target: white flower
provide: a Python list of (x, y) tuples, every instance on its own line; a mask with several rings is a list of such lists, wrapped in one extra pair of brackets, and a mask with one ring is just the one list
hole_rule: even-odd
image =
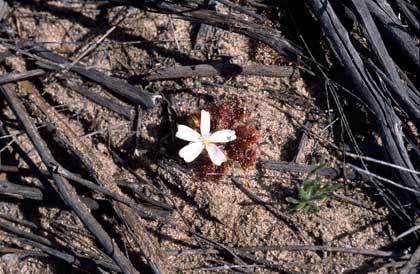
[(204, 148), (205, 148), (208, 153), (211, 160), (215, 165), (220, 165), (227, 160), (226, 156), (224, 154), (214, 143), (224, 143), (232, 141), (236, 139), (235, 131), (231, 130), (220, 130), (210, 134), (210, 113), (202, 109), (201, 114), (200, 128), (201, 134), (197, 132), (189, 127), (184, 125), (178, 125), (177, 130), (176, 137), (191, 142), (191, 143), (184, 147), (179, 151), (179, 156), (183, 158), (187, 163), (191, 162), (198, 157)]

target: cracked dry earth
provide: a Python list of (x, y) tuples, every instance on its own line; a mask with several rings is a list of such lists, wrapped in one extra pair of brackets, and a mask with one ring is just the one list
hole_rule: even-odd
[[(237, 176), (245, 187), (270, 206), (270, 210), (254, 202), (226, 175), (217, 180), (198, 173), (196, 163), (186, 164), (170, 146), (170, 132), (164, 104), (143, 112), (140, 142), (135, 153), (133, 123), (87, 100), (55, 78), (41, 79), (44, 94), (83, 141), (93, 149), (114, 181), (138, 182), (114, 161), (108, 149), (111, 145), (131, 159), (130, 165), (146, 180), (150, 179), (145, 163), (153, 165), (153, 170), (164, 179), (164, 190), (180, 210), (173, 213), (168, 223), (147, 222), (147, 227), (162, 250), (168, 251), (197, 248), (200, 244), (186, 232), (190, 228), (208, 238), (231, 247), (299, 245), (297, 244), (323, 245), (369, 249), (384, 249), (391, 241), (388, 229), (388, 212), (377, 204), (357, 183), (336, 192), (369, 206), (363, 207), (331, 197), (319, 204), (320, 210), (292, 213), (284, 197), (295, 195), (299, 175), (261, 169), (258, 164), (259, 160), (272, 159), (290, 161), (294, 156), (302, 125), (309, 119), (313, 121), (312, 131), (326, 140), (333, 141), (331, 133), (327, 128), (329, 121), (319, 105), (322, 96), (317, 88), (305, 83), (299, 74), (290, 79), (241, 76), (229, 78), (207, 78), (152, 82), (145, 88), (164, 96), (176, 105), (180, 113), (187, 114), (195, 113), (212, 104), (220, 104), (229, 97), (238, 100), (249, 116), (249, 121), (258, 129), (260, 136), (257, 145), (257, 165), (244, 169), (235, 163), (229, 172)], [(129, 8), (112, 8), (107, 15), (99, 19), (97, 9), (72, 6), (73, 14), (65, 14), (66, 7), (54, 1), (48, 1), (48, 5), (34, 9), (28, 6), (17, 4), (9, 20), (22, 37), (45, 43), (46, 48), (72, 57), (88, 40), (105, 32), (107, 24), (118, 21), (118, 27), (97, 49), (81, 60), (84, 64), (116, 76), (131, 80), (153, 68), (188, 63), (189, 59), (202, 60), (207, 57), (230, 56), (232, 63), (240, 64), (265, 63), (285, 64), (284, 60), (265, 46), (257, 44), (242, 36), (221, 30), (216, 30), (206, 49), (195, 50), (190, 43), (191, 23), (165, 15), (160, 15)], [(362, 255), (304, 251), (257, 251), (254, 255), (262, 259), (282, 264), (288, 269), (297, 273), (356, 273), (371, 262), (372, 258)], [(19, 258), (13, 255), (3, 255), (0, 262), (0, 273), (63, 273), (76, 273), (64, 264), (46, 259)], [(79, 220), (66, 211), (40, 207), (29, 212), (29, 216), (48, 229), (75, 227), (79, 229), (73, 236), (76, 242), (89, 243), (91, 238), (78, 232), (85, 231)], [(205, 268), (224, 264), (221, 258), (213, 253), (167, 257), (176, 273), (209, 273)], [(298, 162), (307, 164), (311, 157), (321, 155), (333, 166), (337, 161), (326, 147), (310, 137)], [(0, 212), (17, 217), (28, 216), (27, 206), (19, 206), (11, 201), (1, 201)], [(17, 58), (10, 58), (7, 63), (16, 70), (24, 70), (26, 65)], [(21, 135), (16, 139), (28, 152), (32, 149), (25, 136)], [(76, 75), (68, 73), (65, 78), (69, 81), (83, 83)], [(14, 241), (8, 234), (0, 233), (0, 240), (9, 243)], [(276, 273), (271, 269), (256, 268), (254, 273)], [(86, 83), (92, 90), (100, 92), (102, 88), (91, 83)], [(41, 162), (34, 152), (30, 154), (36, 162)], [(230, 273), (220, 269), (209, 272)], [(291, 97), (297, 99), (292, 103), (286, 99)], [(380, 269), (374, 273), (390, 273)], [(4, 114), (11, 116), (10, 111), (6, 109)], [(287, 215), (288, 221), (283, 220), (282, 215)], [(96, 249), (92, 243), (92, 253)]]

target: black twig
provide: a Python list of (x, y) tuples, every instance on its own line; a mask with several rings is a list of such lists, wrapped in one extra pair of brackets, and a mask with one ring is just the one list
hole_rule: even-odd
[(40, 76), (46, 74), (46, 71), (42, 69), (33, 69), (35, 70), (31, 70), (20, 73), (15, 72), (9, 73), (5, 75), (0, 76), (0, 84), (8, 83), (9, 82), (13, 82), (26, 79), (33, 77)]
[(79, 256), (72, 255), (61, 251), (38, 242), (26, 239), (22, 239), (22, 242), (26, 243), (34, 247), (39, 249), (45, 253), (51, 256), (62, 260), (68, 263), (76, 266), (85, 270), (93, 271), (93, 273), (97, 271), (97, 266), (103, 267), (115, 272), (122, 273), (121, 269), (113, 263), (95, 259), (88, 258), (84, 256), (79, 255)]
[(138, 214), (143, 217), (163, 221), (165, 221), (168, 216), (170, 212), (165, 210), (161, 210), (154, 208), (146, 207), (142, 206), (127, 198), (111, 191), (102, 186), (96, 184), (88, 180), (84, 179), (77, 175), (67, 170), (61, 166), (57, 166), (59, 167), (54, 168), (54, 172), (68, 179), (78, 183), (92, 190), (102, 193), (116, 201), (123, 203), (135, 209)]
[(127, 106), (120, 103), (115, 99), (117, 98), (111, 99), (106, 97), (99, 92), (95, 92), (83, 85), (76, 84), (69, 81), (63, 81), (63, 85), (69, 88), (90, 100), (95, 103), (100, 105), (122, 116), (131, 122), (134, 118), (135, 114), (134, 108), (131, 106)]
[[(86, 67), (78, 64), (69, 67), (69, 70), (77, 73), (84, 77), (101, 85), (107, 88), (115, 94), (125, 98), (135, 104), (141, 104), (146, 107), (151, 107), (155, 106), (157, 100), (160, 96), (140, 89), (132, 85), (121, 79), (109, 76), (95, 69)], [(31, 56), (36, 55), (38, 59), (37, 65), (42, 66), (46, 69), (62, 69), (71, 64), (67, 59), (55, 53), (48, 50), (43, 46), (31, 41), (21, 41), (18, 47), (3, 42), (2, 44), (8, 46), (9, 49), (14, 50), (20, 53), (29, 53)]]
[(257, 195), (244, 186), (240, 179), (238, 177), (232, 176), (231, 179), (234, 184), (248, 197), (254, 202), (259, 204), (276, 217), (280, 219), (286, 223), (298, 237), (300, 239), (304, 242), (306, 243), (309, 239), (305, 237), (306, 233), (295, 224), (290, 218), (287, 214), (281, 212), (281, 211), (277, 210), (272, 206), (271, 205), (266, 203)]
[[(294, 172), (295, 173), (308, 173), (314, 170), (317, 167), (314, 165), (305, 165), (288, 162), (275, 160), (261, 160), (260, 163), (261, 167), (272, 170)], [(339, 168), (327, 167), (322, 167), (318, 170), (317, 174), (324, 177), (331, 179), (337, 179), (344, 176), (343, 174), (343, 170)], [(344, 170), (346, 178), (351, 180), (355, 180), (359, 179), (368, 180), (367, 176), (358, 172), (353, 169), (345, 168)]]
[[(125, 274), (133, 274), (137, 272), (132, 264), (97, 221), (89, 212), (85, 205), (80, 200), (76, 192), (66, 179), (55, 173), (51, 174), (54, 184), (54, 186), (64, 203), (72, 209), (74, 213), (78, 216), (88, 229), (96, 238), (102, 246), (106, 254), (112, 257), (115, 262)], [(6, 100), (36, 149), (45, 165), (50, 168), (52, 164), (58, 165), (45, 142), (41, 137), (31, 120), (25, 109), (21, 103), (12, 87), (7, 84), (2, 87), (1, 86), (0, 91)]]
[(166, 80), (195, 77), (209, 77), (218, 75), (223, 76), (250, 75), (272, 77), (291, 77), (295, 73), (295, 69), (287, 66), (269, 65), (258, 64), (246, 65), (240, 65), (223, 62), (216, 62), (212, 63), (189, 66), (178, 66), (165, 68), (152, 72), (144, 78), (148, 81)]
[[(321, 251), (343, 253), (354, 254), (358, 254), (368, 256), (390, 258), (406, 259), (409, 257), (407, 255), (403, 255), (392, 251), (386, 251), (370, 249), (366, 249), (346, 247), (329, 246), (313, 245), (286, 245), (282, 246), (254, 246), (234, 248), (233, 250), (237, 252), (245, 252), (272, 251), (312, 251), (314, 252)], [(217, 254), (221, 252), (216, 249), (208, 248), (210, 249), (198, 249), (176, 250), (169, 250), (165, 252), (168, 256), (183, 256)]]
[[(355, 88), (373, 111), (382, 140), (385, 149), (389, 158), (394, 164), (410, 169), (414, 170), (414, 166), (409, 156), (402, 138), (403, 134), (401, 125), (403, 125), (386, 95), (386, 92), (381, 89), (381, 85), (377, 83), (364, 62), (362, 57), (353, 44), (348, 32), (339, 20), (330, 2), (321, 2), (314, 0), (305, 0), (312, 11), (317, 17), (320, 22), (334, 52), (337, 57), (346, 68), (346, 77), (351, 80)], [(401, 183), (411, 188), (416, 189), (420, 188), (420, 178), (415, 174), (396, 169), (395, 173)], [(416, 202), (420, 203), (420, 195), (410, 193)]]
[(43, 194), (41, 190), (39, 188), (35, 187), (26, 186), (12, 183), (8, 181), (0, 181), (0, 194), (4, 194), (13, 196), (17, 196), (26, 199), (36, 200), (39, 201), (43, 200)]

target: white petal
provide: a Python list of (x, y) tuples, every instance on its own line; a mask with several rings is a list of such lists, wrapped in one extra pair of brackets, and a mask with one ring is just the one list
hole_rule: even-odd
[(232, 141), (236, 139), (235, 131), (231, 130), (221, 130), (215, 132), (209, 137), (209, 141), (215, 143), (224, 143)]
[(209, 144), (205, 147), (208, 153), (211, 160), (215, 165), (219, 166), (228, 159), (226, 157), (224, 154), (216, 145), (212, 144)]
[(179, 156), (183, 158), (187, 163), (191, 162), (199, 156), (204, 147), (203, 143), (201, 142), (193, 142), (188, 145), (183, 147), (179, 152)]
[(193, 142), (197, 142), (201, 140), (201, 137), (199, 133), (187, 126), (183, 125), (178, 125), (177, 128), (176, 137), (184, 140)]
[(200, 127), (201, 135), (204, 136), (208, 136), (210, 132), (210, 113), (204, 110), (201, 110), (201, 116)]

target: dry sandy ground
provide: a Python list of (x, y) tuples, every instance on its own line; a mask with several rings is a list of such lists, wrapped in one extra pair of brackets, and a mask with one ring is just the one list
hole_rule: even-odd
[[(181, 212), (174, 212), (168, 224), (150, 223), (149, 229), (160, 232), (155, 236), (163, 250), (187, 249), (197, 246), (197, 242), (183, 231), (188, 228), (181, 215), (187, 220), (190, 227), (209, 238), (231, 247), (291, 245), (296, 244), (324, 245), (368, 249), (381, 249), (390, 243), (386, 210), (380, 208), (356, 185), (336, 192), (369, 205), (373, 210), (330, 198), (319, 204), (320, 211), (290, 212), (284, 197), (294, 195), (298, 180), (289, 173), (268, 171), (255, 166), (244, 169), (232, 162), (230, 172), (240, 177), (243, 184), (273, 208), (274, 212), (254, 203), (226, 175), (217, 181), (198, 173), (196, 164), (185, 164), (169, 146), (167, 122), (163, 117), (164, 107), (144, 111), (139, 157), (133, 157), (133, 166), (147, 178), (147, 172), (140, 169), (142, 160), (165, 161), (178, 172), (159, 171), (170, 187), (167, 189)], [(70, 16), (61, 11), (67, 9), (51, 1), (51, 5), (58, 8), (52, 13), (41, 7), (37, 10), (26, 7), (17, 7), (8, 19), (22, 37), (45, 43), (48, 48), (71, 57), (88, 41), (107, 32), (104, 22), (118, 22), (118, 27), (103, 43), (100, 47), (83, 59), (83, 63), (115, 76), (135, 80), (135, 76), (157, 67), (164, 67), (175, 64), (188, 64), (188, 58), (200, 60), (206, 57), (230, 56), (233, 63), (248, 64), (257, 62), (283, 64), (284, 60), (262, 45), (252, 46), (247, 38), (218, 29), (204, 50), (192, 50), (190, 41), (191, 23), (168, 16), (142, 12), (135, 9), (114, 8), (95, 28), (92, 24), (98, 14), (94, 7), (81, 9), (71, 7), (77, 12)], [(289, 79), (238, 76), (230, 78), (193, 79), (152, 83), (147, 88), (171, 98), (184, 114), (194, 113), (213, 104), (219, 104), (228, 99), (238, 100), (249, 116), (248, 122), (258, 129), (260, 136), (257, 146), (257, 162), (266, 159), (291, 160), (294, 155), (301, 125), (309, 118), (314, 118), (313, 130), (327, 140), (332, 140), (331, 132), (325, 129), (329, 121), (322, 111), (322, 92), (307, 85), (299, 76)], [(52, 78), (43, 80), (44, 89), (53, 103), (60, 107), (62, 115), (97, 153), (112, 172), (115, 180), (134, 180), (112, 161), (107, 146), (111, 144), (132, 156), (134, 152), (130, 144), (133, 134), (131, 123), (101, 107), (90, 102)], [(357, 269), (372, 261), (370, 257), (358, 255), (302, 251), (272, 251), (255, 253), (262, 259), (283, 263), (298, 273), (358, 273)], [(0, 273), (58, 273), (57, 263), (25, 259), (19, 262), (13, 254), (1, 257)], [(220, 257), (214, 255), (170, 256), (170, 261), (177, 273), (228, 273), (228, 271), (194, 271), (195, 268), (222, 265)], [(332, 154), (316, 140), (310, 139), (305, 148), (301, 163), (307, 163), (312, 156), (323, 156), (329, 164), (337, 163)], [(49, 209), (40, 208), (38, 217), (41, 224), (48, 226), (52, 216), (62, 218), (63, 223), (77, 222), (64, 213), (53, 212)], [(22, 209), (14, 203), (1, 202), (0, 212), (22, 217)], [(285, 94), (304, 98), (311, 107), (287, 104), (279, 100)], [(286, 214), (292, 223), (285, 223), (275, 212)], [(255, 273), (273, 273), (269, 270), (256, 268)], [(7, 235), (2, 235), (0, 239), (6, 242), (12, 241)], [(91, 84), (91, 88), (100, 91), (101, 87)], [(25, 138), (19, 137), (19, 141), (25, 145)], [(381, 269), (375, 273), (390, 273)], [(298, 226), (298, 231), (290, 226)], [(123, 42), (138, 41), (132, 44)]]

